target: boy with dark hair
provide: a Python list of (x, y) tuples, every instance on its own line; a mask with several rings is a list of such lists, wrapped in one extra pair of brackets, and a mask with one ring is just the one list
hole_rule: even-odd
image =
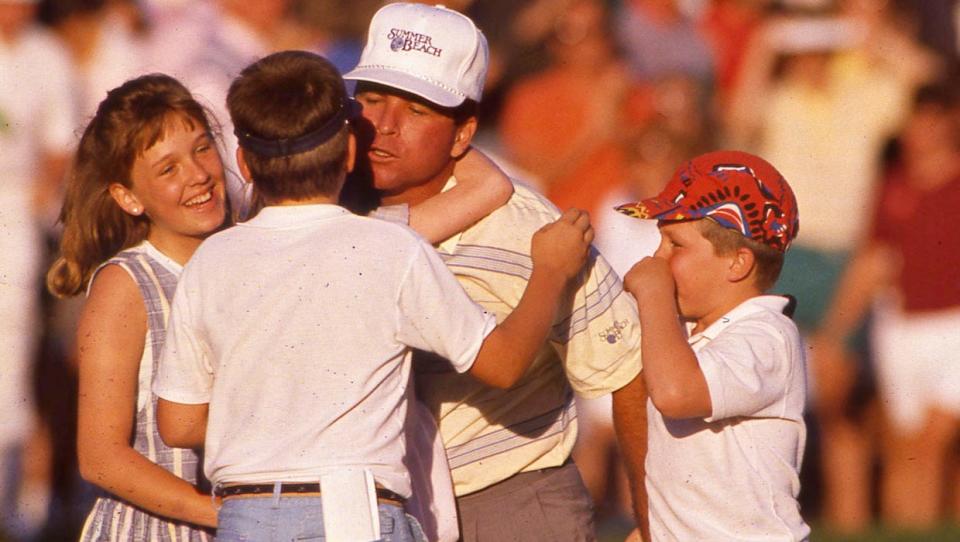
[(653, 408), (648, 408), (648, 447), (646, 469), (651, 540), (796, 540), (808, 537), (810, 530), (801, 517), (798, 503), (799, 473), (804, 447), (805, 358), (797, 328), (787, 315), (793, 310), (789, 298), (763, 294), (775, 281), (783, 264), (783, 255), (799, 229), (796, 200), (784, 178), (765, 160), (743, 152), (723, 151), (700, 155), (679, 168), (660, 196), (618, 208), (634, 217), (658, 220), (662, 241), (654, 256), (642, 259), (625, 277), (625, 286), (636, 298), (644, 332), (640, 343), (645, 366), (641, 374)]
[(405, 227), (350, 214), (336, 203), (345, 178), (353, 163), (356, 145), (349, 126), (354, 109), (334, 68), (323, 58), (303, 51), (273, 54), (247, 67), (231, 86), (228, 103), (240, 145), (238, 160), (243, 177), (253, 182), (267, 204), (255, 218), (207, 239), (185, 268), (174, 300), (166, 344), (154, 389), (161, 398), (157, 423), (165, 442), (190, 447), (205, 445), (205, 472), (224, 501), (219, 517), (219, 540), (282, 540), (323, 535), (329, 540), (412, 540), (412, 531), (402, 504), (411, 494), (409, 474), (402, 464), (410, 347), (435, 352), (450, 360), (455, 369), (498, 387), (510, 387), (528, 366), (555, 315), (563, 289), (584, 263), (592, 231), (585, 215), (574, 210), (533, 236), (534, 273), (517, 316), (499, 324), (468, 298), (430, 246)]
[(355, 155), (350, 130), (345, 128), (345, 122), (357, 115), (359, 107), (331, 83), (341, 77), (333, 66), (310, 53), (291, 51), (269, 57), (271, 61), (255, 64), (256, 68), (244, 72), (245, 76), (234, 81), (227, 98), (227, 105), (239, 143), (238, 162), (246, 179), (254, 179), (257, 192), (268, 201), (280, 199), (301, 200), (321, 194), (328, 195), (337, 193), (344, 180), (347, 163)]

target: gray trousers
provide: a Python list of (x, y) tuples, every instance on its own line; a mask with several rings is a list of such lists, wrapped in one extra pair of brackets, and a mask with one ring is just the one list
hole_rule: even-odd
[(592, 542), (596, 540), (592, 500), (573, 461), (568, 461), (565, 465), (516, 475), (506, 480), (474, 493), (458, 498), (457, 503), (463, 542)]

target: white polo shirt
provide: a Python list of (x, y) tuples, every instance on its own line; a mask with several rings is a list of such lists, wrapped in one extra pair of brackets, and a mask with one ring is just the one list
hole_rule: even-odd
[(714, 413), (705, 419), (665, 419), (650, 402), (648, 406), (649, 444), (646, 466), (652, 540), (659, 541), (691, 540), (730, 541), (778, 541), (806, 539), (810, 531), (800, 514), (797, 498), (800, 489), (799, 474), (806, 438), (803, 416), (805, 397), (805, 359), (796, 325), (782, 313), (787, 298), (776, 296), (761, 296), (745, 301), (702, 332), (689, 338), (708, 385)]
[(337, 205), (266, 207), (253, 219), (211, 237), (202, 244), (184, 270), (178, 286), (154, 390), (163, 399), (186, 404), (210, 403), (205, 452), (205, 473), (212, 482), (316, 481), (322, 473), (345, 466), (369, 467), (380, 485), (409, 497), (411, 481), (402, 463), (405, 445), (403, 434), (410, 366), (409, 347), (437, 352), (461, 372), (469, 370), (487, 334), (495, 327), (495, 319), (470, 300), (432, 248), (408, 228), (354, 215)]

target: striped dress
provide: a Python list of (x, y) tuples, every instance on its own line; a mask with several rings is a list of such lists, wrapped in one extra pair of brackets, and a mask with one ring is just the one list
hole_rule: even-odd
[[(165, 336), (165, 330), (172, 298), (182, 268), (146, 241), (139, 246), (123, 251), (103, 265), (118, 264), (133, 277), (143, 297), (147, 312), (148, 326), (139, 373), (134, 448), (148, 459), (187, 481), (196, 483), (201, 467), (197, 454), (192, 450), (167, 447), (160, 438), (156, 423), (157, 398), (151, 391), (152, 378), (156, 370)], [(214, 539), (210, 534), (182, 523), (162, 519), (104, 492), (98, 498), (84, 525), (80, 541), (177, 541), (205, 542)]]

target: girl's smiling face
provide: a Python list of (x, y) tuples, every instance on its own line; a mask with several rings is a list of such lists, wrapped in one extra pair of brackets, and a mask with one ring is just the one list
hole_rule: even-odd
[(138, 216), (145, 215), (150, 221), (150, 232), (146, 238), (159, 248), (184, 243), (197, 243), (223, 225), (227, 212), (224, 169), (212, 136), (203, 124), (175, 112), (166, 119), (163, 137), (135, 158), (130, 175), (132, 185), (128, 188), (118, 183), (111, 185), (111, 193), (126, 213)]

